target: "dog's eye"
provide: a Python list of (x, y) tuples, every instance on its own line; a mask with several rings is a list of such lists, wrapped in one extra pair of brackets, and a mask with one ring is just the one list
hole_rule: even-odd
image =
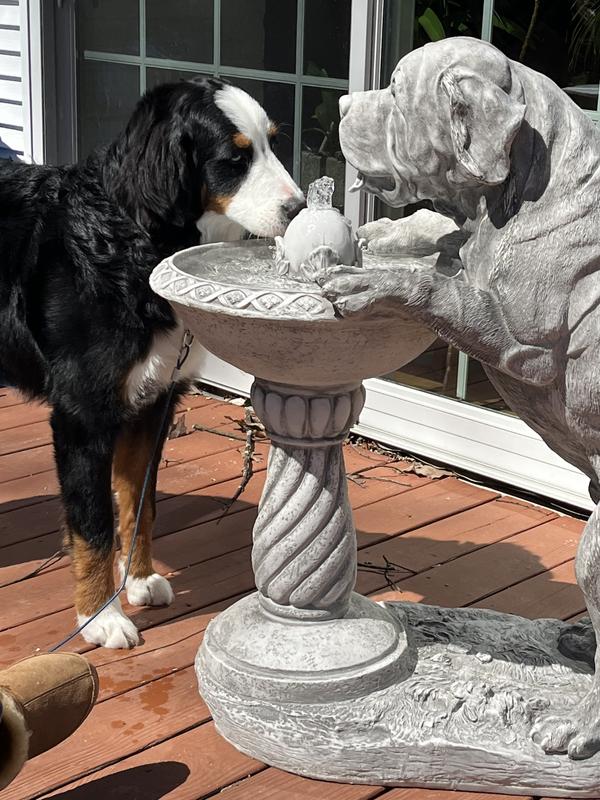
[(240, 154), (236, 154), (230, 158), (230, 163), (236, 164), (241, 162), (243, 160), (243, 156)]

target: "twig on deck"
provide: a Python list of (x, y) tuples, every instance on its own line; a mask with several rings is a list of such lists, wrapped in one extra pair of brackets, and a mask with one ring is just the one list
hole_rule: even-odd
[(382, 557), (385, 563), (382, 565), (377, 565), (370, 562), (359, 562), (357, 566), (358, 571), (374, 573), (382, 576), (385, 580), (388, 587), (394, 591), (401, 591), (398, 587), (397, 583), (391, 577), (396, 571), (401, 570), (409, 575), (411, 572), (404, 567), (391, 561), (384, 555)]
[(253, 420), (251, 408), (245, 407), (245, 420), (237, 422), (244, 431), (245, 429), (245, 445), (243, 453), (243, 464), (242, 479), (239, 486), (223, 512), (217, 521), (217, 526), (239, 498), (246, 488), (254, 473), (255, 434), (260, 433), (259, 424)]
[(193, 424), (193, 430), (205, 432), (240, 441), (246, 441), (246, 437), (238, 436), (232, 433), (224, 432), (214, 428), (211, 428), (196, 424)]

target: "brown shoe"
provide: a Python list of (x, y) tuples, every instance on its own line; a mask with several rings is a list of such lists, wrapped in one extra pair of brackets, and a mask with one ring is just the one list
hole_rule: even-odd
[(66, 653), (57, 653), (32, 657), (21, 661), (7, 669), (0, 670), (0, 790), (10, 783), (19, 772), (26, 760), (50, 749), (71, 735), (87, 717), (95, 702), (98, 692), (98, 678), (96, 670), (82, 655)]

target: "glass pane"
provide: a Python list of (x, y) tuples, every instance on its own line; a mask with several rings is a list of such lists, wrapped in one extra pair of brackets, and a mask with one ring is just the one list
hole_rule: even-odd
[(488, 379), (481, 363), (474, 359), (469, 359), (468, 368), (468, 376), (466, 397), (465, 399), (469, 402), (478, 404), (490, 409), (501, 411), (508, 411), (510, 410), (505, 402), (499, 395), (497, 391)]
[(230, 82), (239, 87), (255, 98), (265, 109), (273, 121), (279, 124), (278, 143), (276, 147), (276, 151), (279, 158), (291, 174), (293, 170), (293, 145), (294, 95), (295, 89), (293, 85), (237, 78), (230, 78)]
[(296, 0), (225, 0), (221, 2), (221, 63), (225, 66), (291, 73), (295, 73), (296, 47), (296, 23), (297, 7)]
[(213, 29), (214, 19), (213, 0), (150, 0), (146, 0), (146, 53), (150, 57), (206, 63), (213, 63)]
[(176, 83), (183, 80), (189, 80), (195, 77), (210, 77), (207, 75), (203, 75), (190, 71), (149, 67), (146, 70), (146, 88), (150, 89), (162, 83)]
[(304, 26), (304, 73), (308, 75), (319, 75), (335, 78), (348, 78), (349, 67), (351, 0), (306, 0)]
[(139, 97), (139, 68), (135, 66), (91, 61), (81, 61), (78, 78), (78, 113), (79, 129), (78, 154), (80, 158), (85, 156), (98, 145), (110, 143), (125, 126)]
[(305, 192), (310, 183), (322, 175), (327, 175), (335, 180), (334, 205), (342, 210), (344, 203), (345, 177), (345, 163), (341, 150), (338, 131), (339, 125), (339, 98), (345, 92), (337, 90), (303, 87), (302, 116), (301, 186)]
[(80, 52), (85, 50), (117, 53), (131, 55), (139, 55), (139, 0), (78, 0), (76, 5), (77, 13), (77, 25), (78, 47)]
[(421, 390), (452, 397), (456, 397), (456, 387), (458, 360), (458, 351), (445, 343), (442, 339), (437, 339), (426, 351), (413, 361), (400, 369), (386, 376), (387, 379)]
[[(454, 36), (470, 36), (479, 38), (481, 34), (483, 13), (483, 0), (417, 0), (415, 4), (415, 17), (413, 47), (416, 48), (433, 41)], [(391, 64), (390, 74), (395, 64)]]
[(598, 99), (598, 86), (600, 75), (600, 4), (586, 0), (574, 0), (570, 2), (553, 1), (541, 3), (530, 0), (496, 0), (493, 22), (493, 43), (511, 58), (521, 62), (548, 76), (564, 89), (582, 108), (596, 110)]

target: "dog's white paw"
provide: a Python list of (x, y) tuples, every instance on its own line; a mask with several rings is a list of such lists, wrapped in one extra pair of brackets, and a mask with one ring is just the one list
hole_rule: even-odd
[(170, 605), (174, 598), (174, 594), (168, 580), (156, 573), (154, 573), (144, 578), (128, 577), (126, 584), (127, 597), (129, 604), (137, 606), (166, 606)]
[[(122, 611), (119, 599), (117, 598), (82, 630), (81, 634), (87, 642), (112, 649), (126, 649), (135, 646), (139, 643), (139, 636), (136, 626)], [(91, 617), (78, 614), (78, 625), (82, 625)]]

